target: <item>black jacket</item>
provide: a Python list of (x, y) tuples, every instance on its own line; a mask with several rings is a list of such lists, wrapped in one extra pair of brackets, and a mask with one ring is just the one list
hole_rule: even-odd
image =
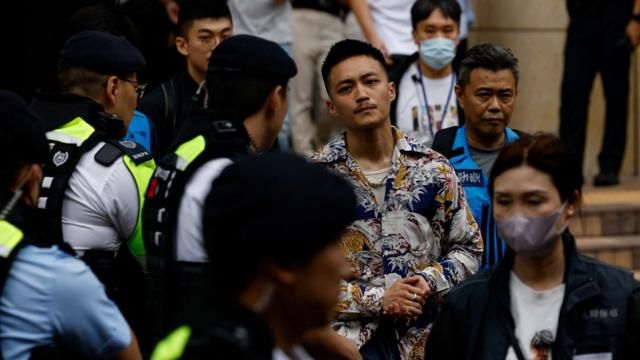
[(154, 157), (159, 158), (166, 154), (169, 146), (172, 142), (185, 121), (194, 105), (198, 103), (199, 99), (197, 95), (198, 85), (185, 70), (178, 73), (173, 77), (159, 86), (143, 97), (137, 109), (146, 115), (155, 126), (158, 133), (158, 145), (154, 151)]
[[(191, 330), (185, 342), (173, 344), (172, 348), (181, 347), (182, 355), (177, 358), (184, 360), (226, 359), (241, 360), (271, 360), (274, 347), (274, 342), (268, 325), (261, 316), (231, 299), (222, 291), (215, 294), (205, 291), (203, 296), (193, 302), (186, 316), (186, 326)], [(172, 343), (171, 335), (162, 341), (154, 353), (154, 358), (163, 359), (176, 359), (172, 355), (163, 353), (163, 342)]]
[[(566, 231), (563, 237), (567, 265), (565, 275), (566, 290), (560, 313), (555, 344), (551, 347), (553, 360), (570, 359), (575, 355), (593, 353), (613, 353), (613, 359), (633, 359), (640, 355), (640, 290), (631, 273), (578, 254), (573, 237)], [(510, 306), (509, 279), (514, 253), (509, 249), (503, 262), (490, 269), (476, 275), (451, 292), (441, 313), (434, 326), (426, 347), (426, 359), (505, 359), (509, 347), (517, 343)]]

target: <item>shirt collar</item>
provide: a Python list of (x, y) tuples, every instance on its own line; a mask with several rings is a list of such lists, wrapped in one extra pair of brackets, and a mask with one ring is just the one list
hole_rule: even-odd
[[(321, 152), (314, 155), (311, 159), (324, 163), (345, 162), (349, 157), (346, 145), (346, 132), (335, 137), (325, 146)], [(392, 131), (396, 141), (395, 147), (402, 153), (415, 153), (427, 156), (428, 148), (409, 137), (407, 137), (398, 129), (392, 126)]]

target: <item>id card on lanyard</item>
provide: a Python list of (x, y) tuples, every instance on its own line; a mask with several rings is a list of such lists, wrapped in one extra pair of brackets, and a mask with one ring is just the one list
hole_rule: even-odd
[[(447, 97), (440, 119), (436, 119), (434, 112), (435, 108), (431, 109), (429, 105), (426, 88), (424, 84), (422, 72), (416, 64), (417, 72), (417, 77), (413, 77), (419, 85), (421, 91), (422, 99), (427, 122), (425, 124), (432, 139), (434, 137), (434, 133), (440, 129), (445, 120), (451, 99), (451, 94), (456, 81), (456, 76), (454, 72), (451, 77), (451, 83), (448, 92)], [(419, 124), (414, 121), (414, 130), (419, 130), (418, 126)], [(412, 114), (414, 120), (418, 118), (418, 114)], [(423, 120), (425, 116), (422, 116)]]

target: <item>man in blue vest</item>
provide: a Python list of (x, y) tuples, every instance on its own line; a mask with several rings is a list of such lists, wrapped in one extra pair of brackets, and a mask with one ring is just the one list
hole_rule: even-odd
[(28, 108), (25, 102), (14, 94), (0, 90), (0, 151), (3, 155), (3, 165), (0, 171), (0, 359), (13, 359), (96, 358), (141, 359), (136, 338), (115, 304), (107, 298), (103, 287), (85, 263), (75, 258), (72, 250), (59, 239), (48, 234), (34, 213), (38, 199), (43, 171), (40, 164), (47, 160), (49, 152), (43, 128), (39, 120)]
[(488, 43), (475, 46), (468, 50), (460, 65), (458, 81), (455, 88), (457, 99), (465, 114), (465, 125), (441, 130), (436, 134), (432, 148), (446, 156), (454, 168), (464, 187), (469, 205), (481, 230), (485, 248), (483, 256), (483, 269), (498, 262), (504, 256), (505, 244), (497, 236), (495, 222), (492, 215), (491, 200), (488, 191), (488, 177), (495, 161), (501, 150), (505, 145), (519, 138), (522, 134), (508, 127), (511, 118), (518, 92), (517, 88), (519, 76), (518, 61), (509, 49)]

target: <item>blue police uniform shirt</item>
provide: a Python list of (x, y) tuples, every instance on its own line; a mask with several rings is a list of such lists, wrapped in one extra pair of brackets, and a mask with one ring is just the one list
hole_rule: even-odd
[(85, 263), (60, 250), (57, 246), (43, 248), (27, 245), (17, 255), (10, 269), (0, 301), (0, 349), (4, 359), (28, 360), (32, 349), (36, 347), (49, 346), (61, 342), (68, 348), (84, 356), (91, 358), (113, 357), (131, 343), (131, 331), (126, 321), (115, 304), (107, 298), (104, 288)]

